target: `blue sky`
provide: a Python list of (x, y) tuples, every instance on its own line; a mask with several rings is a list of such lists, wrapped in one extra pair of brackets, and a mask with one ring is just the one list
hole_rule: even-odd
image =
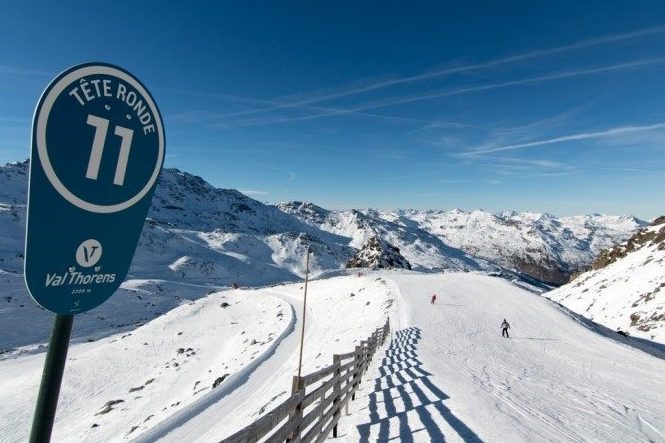
[(230, 1), (208, 2), (10, 2), (3, 6), (0, 31), (0, 163), (28, 157), (32, 112), (42, 90), (55, 75), (73, 64), (101, 60), (123, 66), (148, 85), (164, 115), (167, 138), (167, 164), (201, 176), (216, 186), (239, 189), (262, 201), (307, 200), (332, 209), (348, 207), (525, 210), (565, 215), (584, 213), (630, 213), (648, 219), (665, 212), (662, 194), (665, 170), (665, 2), (615, 1), (499, 2), (280, 2)]

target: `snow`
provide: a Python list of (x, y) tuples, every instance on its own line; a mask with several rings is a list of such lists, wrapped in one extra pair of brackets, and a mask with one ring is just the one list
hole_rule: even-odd
[[(623, 240), (645, 223), (631, 216), (607, 216), (598, 214), (557, 218), (551, 215), (526, 212), (506, 212), (497, 215), (481, 210), (467, 212), (459, 210), (447, 211), (400, 211), (384, 214), (386, 218), (412, 221), (440, 238), (449, 245), (460, 249), (472, 255), (490, 260), (497, 264), (510, 268), (515, 267), (539, 279), (553, 283), (566, 283), (568, 273), (588, 266), (602, 249), (606, 249)], [(542, 268), (541, 274), (529, 269), (530, 265)]]
[[(509, 441), (513, 442), (554, 441), (664, 441), (665, 417), (665, 353), (654, 349), (651, 355), (630, 346), (631, 341), (610, 332), (603, 334), (552, 302), (502, 279), (471, 273), (426, 274), (394, 270), (319, 279), (309, 285), (303, 373), (307, 373), (330, 364), (332, 353), (347, 352), (389, 317), (394, 329), (385, 359), (376, 358), (348, 415), (341, 416), (339, 441), (428, 441)], [(297, 368), (303, 285), (298, 283), (251, 290), (224, 291), (184, 305), (128, 334), (119, 334), (91, 343), (78, 343), (71, 347), (55, 429), (55, 441), (182, 441), (215, 442), (238, 430), (286, 398)], [(44, 354), (0, 359), (1, 387), (5, 395), (0, 407), (2, 441), (15, 442), (26, 440)], [(504, 317), (511, 323), (511, 339), (501, 338), (499, 325)], [(109, 400), (125, 400), (110, 407), (109, 413), (98, 414)], [(231, 374), (213, 390), (215, 379)], [(431, 293), (439, 295), (435, 305), (430, 304)]]
[[(544, 295), (562, 304), (568, 308), (614, 330), (621, 330), (635, 336), (665, 344), (665, 249), (662, 244), (648, 242), (642, 246), (603, 268), (583, 273), (570, 283)], [(665, 229), (665, 224), (647, 227), (644, 232), (657, 233)]]
[[(368, 336), (378, 327), (384, 325), (387, 314), (396, 322), (394, 294), (384, 278), (374, 275), (354, 275), (314, 281), (309, 283), (308, 294), (305, 345), (303, 356), (303, 374), (308, 373), (332, 364), (332, 354), (349, 352), (357, 344)], [(292, 378), (297, 372), (302, 305), (303, 285), (280, 285), (264, 291), (291, 303), (298, 318), (293, 333), (282, 342), (269, 359), (249, 375), (245, 383), (226, 397), (184, 423), (179, 422), (177, 428), (170, 422), (161, 424), (136, 442), (149, 442), (158, 437), (164, 442), (197, 441), (219, 441), (223, 436), (232, 434), (257, 418), (260, 411), (270, 410), (290, 395)]]
[[(80, 342), (99, 339), (112, 334), (132, 329), (158, 317), (183, 303), (198, 299), (219, 289), (215, 286), (183, 283), (152, 279), (136, 279), (123, 282), (120, 289), (106, 302), (93, 310), (77, 315), (73, 330), (73, 342)], [(43, 347), (48, 341), (53, 323), (53, 314), (38, 306), (30, 297), (25, 289), (23, 275), (0, 270), (0, 284), (3, 288), (0, 303), (0, 358), (20, 354), (45, 351)]]
[[(239, 291), (227, 291), (185, 304), (131, 332), (114, 335), (92, 343), (82, 343), (71, 346), (58, 409), (58, 419), (53, 441), (121, 441), (137, 426), (136, 432), (169, 416), (210, 392), (217, 378), (234, 374), (254, 359), (291, 324), (293, 314), (288, 304), (274, 297), (244, 294)], [(5, 395), (2, 406), (3, 423), (0, 427), (0, 435), (12, 436), (8, 441), (25, 441), (36, 396), (44, 353), (0, 361), (3, 375), (0, 386)], [(123, 400), (107, 413), (100, 412), (108, 401)], [(253, 321), (259, 313), (262, 321)]]
[[(239, 429), (258, 415), (258, 411), (284, 399), (297, 366), (300, 314), (303, 285), (299, 283), (254, 290), (223, 291), (183, 305), (133, 331), (109, 336), (98, 341), (73, 344), (70, 348), (54, 433), (54, 441), (126, 441), (129, 436), (151, 441), (157, 436), (164, 437), (164, 441), (219, 441), (219, 436)], [(346, 352), (384, 323), (393, 303), (386, 281), (379, 277), (355, 275), (310, 282), (308, 293), (307, 332), (303, 371), (311, 372), (332, 362), (332, 353)], [(0, 440), (11, 442), (26, 441), (44, 359), (44, 353), (0, 359), (0, 388), (5, 395), (0, 407)], [(100, 414), (106, 402), (123, 399), (107, 413)], [(216, 389), (212, 387), (217, 377), (227, 376)], [(220, 416), (233, 418), (220, 422)]]
[[(517, 442), (602, 441), (610, 442), (665, 441), (665, 403), (661, 400), (665, 387), (665, 360), (637, 350), (614, 339), (598, 334), (545, 299), (525, 291), (503, 280), (479, 275), (448, 273), (444, 275), (391, 275), (389, 279), (395, 283), (408, 313), (393, 344), (376, 364), (375, 371), (366, 389), (352, 408), (352, 417), (342, 417), (339, 441), (443, 441), (456, 442), (504, 441)], [(500, 325), (504, 316), (511, 325), (511, 339), (501, 338)], [(431, 305), (429, 299), (434, 291), (438, 296), (437, 304)]]
[[(493, 214), (483, 211), (330, 211), (302, 201), (268, 206), (235, 191), (215, 188), (202, 179), (178, 170), (164, 170), (127, 279), (113, 297), (96, 309), (76, 317), (55, 428), (54, 441), (218, 441), (252, 421), (288, 396), (297, 361), (302, 302), (305, 250), (313, 249), (310, 271), (318, 278), (309, 285), (304, 373), (329, 365), (333, 354), (347, 352), (389, 318), (397, 330), (384, 365), (378, 358), (349, 417), (343, 417), (343, 442), (365, 437), (402, 440), (429, 441), (443, 436), (449, 441), (664, 441), (665, 413), (660, 393), (665, 391), (664, 355), (645, 340), (627, 339), (588, 323), (554, 302), (535, 294), (544, 285), (525, 276), (560, 279), (590, 263), (599, 251), (625, 239), (644, 223), (630, 216), (590, 215), (558, 218), (548, 214), (516, 212)], [(22, 281), (27, 162), (0, 166), (0, 389), (5, 394), (0, 405), (0, 442), (26, 441), (53, 316), (32, 302)], [(652, 320), (664, 314), (664, 250), (653, 244), (637, 250), (602, 269), (585, 274), (546, 296), (613, 329), (620, 328), (638, 337), (665, 343), (665, 322)], [(344, 264), (373, 236), (394, 246), (420, 272), (344, 270)], [(513, 326), (513, 339), (501, 339), (498, 326), (504, 315)], [(433, 291), (439, 296), (436, 306), (428, 303)], [(379, 390), (374, 393), (374, 378), (379, 378)]]

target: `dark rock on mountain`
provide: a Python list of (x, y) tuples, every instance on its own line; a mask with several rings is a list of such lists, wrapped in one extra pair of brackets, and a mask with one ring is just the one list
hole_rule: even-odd
[(665, 216), (661, 216), (653, 221), (649, 226), (656, 227), (660, 226), (659, 230), (647, 228), (643, 228), (639, 230), (624, 242), (610, 249), (601, 251), (601, 252), (591, 265), (591, 270), (599, 270), (611, 264), (624, 257), (648, 243), (656, 244), (660, 250), (665, 249)]
[(346, 263), (346, 268), (360, 268), (383, 269), (397, 268), (411, 270), (411, 265), (402, 255), (399, 249), (378, 237), (372, 237), (353, 258)]

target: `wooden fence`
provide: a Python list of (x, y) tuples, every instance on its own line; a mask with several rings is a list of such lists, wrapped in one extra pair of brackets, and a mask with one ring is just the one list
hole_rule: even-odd
[(272, 443), (321, 442), (333, 431), (333, 437), (337, 437), (337, 424), (340, 419), (342, 408), (346, 407), (348, 413), (348, 402), (355, 399), (355, 393), (363, 375), (377, 350), (385, 341), (389, 334), (389, 321), (385, 325), (378, 329), (351, 352), (333, 355), (333, 364), (303, 377), (294, 376), (291, 396), (279, 405), (248, 426), (222, 441), (222, 443), (253, 443), (261, 440)]

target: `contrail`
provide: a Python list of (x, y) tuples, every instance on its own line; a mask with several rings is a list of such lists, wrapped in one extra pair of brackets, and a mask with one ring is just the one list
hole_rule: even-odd
[(463, 155), (469, 156), (474, 155), (513, 150), (533, 147), (553, 144), (571, 141), (608, 137), (633, 133), (648, 131), (665, 128), (665, 123), (656, 123), (656, 124), (640, 126), (626, 126), (608, 129), (603, 131), (589, 132), (575, 134), (523, 143), (509, 145), (493, 148), (468, 152)]
[(356, 107), (336, 110), (326, 113), (297, 117), (289, 117), (266, 120), (239, 126), (252, 126), (256, 124), (265, 124), (307, 120), (352, 113), (356, 113), (373, 109), (432, 99), (490, 90), (533, 83), (581, 76), (651, 65), (665, 62), (665, 57), (656, 59), (642, 60), (595, 68), (589, 68), (544, 75), (530, 78), (476, 86), (467, 87), (450, 90), (433, 92), (387, 100), (373, 102)]
[(568, 51), (587, 48), (622, 41), (633, 39), (665, 32), (665, 27), (654, 27), (636, 31), (612, 35), (583, 41), (563, 46), (529, 52), (492, 60), (486, 62), (471, 64), (450, 68), (441, 69), (417, 75), (382, 81), (367, 85), (349, 89), (343, 91), (265, 108), (226, 114), (221, 117), (229, 118), (254, 114), (289, 108), (298, 107), (323, 101), (350, 96), (398, 85), (426, 80), (476, 70), (480, 70)]

